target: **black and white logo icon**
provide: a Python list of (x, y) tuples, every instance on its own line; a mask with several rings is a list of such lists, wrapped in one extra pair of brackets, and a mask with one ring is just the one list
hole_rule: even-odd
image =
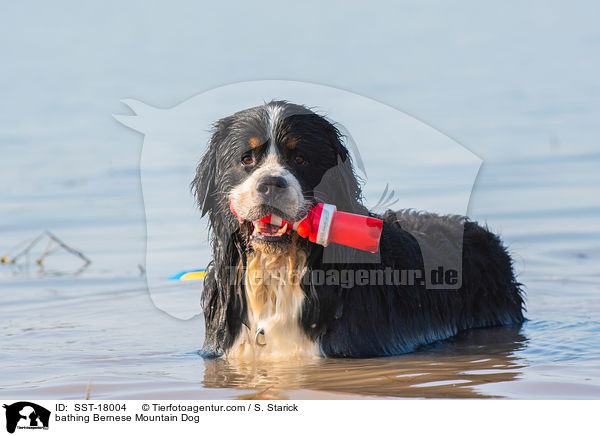
[(6, 410), (6, 428), (9, 433), (14, 433), (16, 429), (48, 429), (49, 421), (51, 412), (43, 407), (31, 402), (22, 401), (3, 406)]

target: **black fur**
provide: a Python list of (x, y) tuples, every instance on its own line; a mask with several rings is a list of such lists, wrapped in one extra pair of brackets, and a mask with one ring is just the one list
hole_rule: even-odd
[[(380, 264), (360, 263), (361, 254), (355, 250), (341, 248), (333, 264), (324, 261), (325, 249), (306, 240), (302, 241), (309, 255), (309, 273), (313, 270), (385, 269), (424, 270), (421, 244), (428, 243), (441, 250), (456, 248), (448, 236), (449, 229), (464, 231), (462, 251), (462, 286), (457, 290), (431, 290), (420, 284), (394, 286), (390, 284), (362, 286), (345, 289), (335, 286), (304, 284), (305, 298), (301, 321), (306, 334), (318, 342), (325, 356), (361, 357), (398, 354), (412, 351), (421, 345), (448, 338), (466, 329), (519, 323), (524, 320), (522, 290), (514, 276), (511, 259), (497, 236), (467, 218), (403, 211), (388, 211), (383, 215), (384, 224), (379, 253), (381, 260)], [(248, 238), (229, 209), (227, 195), (232, 188), (243, 181), (249, 172), (239, 164), (239, 156), (248, 150), (248, 137), (257, 137), (264, 141), (268, 140), (266, 112), (267, 106), (277, 106), (285, 113), (277, 127), (277, 143), (293, 136), (300, 141), (296, 148), (309, 157), (309, 165), (301, 167), (293, 165), (293, 151), (282, 150), (286, 165), (301, 183), (305, 197), (314, 203), (321, 201), (335, 204), (338, 210), (368, 214), (362, 203), (360, 184), (355, 175), (340, 133), (329, 121), (304, 107), (283, 102), (271, 102), (265, 105), (243, 111), (216, 122), (208, 150), (199, 165), (192, 185), (203, 214), (209, 213), (212, 235), (213, 259), (205, 279), (202, 299), (206, 328), (203, 355), (209, 357), (220, 356), (230, 347), (246, 321), (246, 312), (242, 282), (230, 271), (244, 265), (248, 248)]]

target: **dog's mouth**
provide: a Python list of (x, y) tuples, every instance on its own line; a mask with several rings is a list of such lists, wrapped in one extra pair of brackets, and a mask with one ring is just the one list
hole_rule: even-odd
[(272, 224), (265, 223), (259, 220), (255, 220), (247, 223), (251, 226), (250, 241), (257, 240), (269, 242), (281, 242), (289, 240), (292, 230), (287, 223), (282, 226), (279, 226)]
[[(278, 222), (281, 224), (281, 220), (289, 222), (296, 222), (298, 218), (287, 214), (280, 210), (267, 205), (261, 205), (250, 210), (242, 216), (235, 214), (241, 227), (245, 228), (249, 244), (254, 242), (281, 243), (287, 243), (291, 242), (291, 235), (293, 230), (290, 225), (286, 223), (280, 225), (264, 222), (267, 215), (277, 216), (282, 218)], [(233, 213), (233, 208), (230, 204), (232, 211)]]

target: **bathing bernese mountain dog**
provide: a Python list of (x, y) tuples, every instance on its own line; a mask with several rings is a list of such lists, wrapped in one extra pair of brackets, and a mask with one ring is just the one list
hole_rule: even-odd
[[(361, 187), (351, 164), (351, 157), (338, 128), (326, 118), (303, 106), (281, 101), (274, 101), (238, 112), (216, 122), (208, 150), (199, 164), (192, 187), (203, 215), (209, 214), (213, 258), (204, 281), (202, 304), (205, 321), (205, 338), (202, 354), (206, 357), (285, 359), (293, 357), (363, 357), (402, 354), (413, 351), (421, 346), (451, 337), (466, 329), (522, 323), (524, 306), (522, 290), (514, 275), (511, 259), (497, 236), (464, 217), (389, 210), (382, 215), (383, 227), (378, 253), (372, 254), (334, 244), (324, 247), (301, 237), (290, 227), (264, 223), (261, 218), (271, 213), (292, 224), (305, 217), (309, 208), (319, 202), (335, 205), (341, 211), (373, 216), (362, 203)], [(432, 288), (423, 280), (409, 280), (397, 273), (392, 281), (364, 275), (343, 286), (338, 277), (372, 271), (425, 271), (424, 249), (441, 254), (459, 249), (461, 264), (459, 288)], [(390, 165), (402, 156), (389, 154)]]

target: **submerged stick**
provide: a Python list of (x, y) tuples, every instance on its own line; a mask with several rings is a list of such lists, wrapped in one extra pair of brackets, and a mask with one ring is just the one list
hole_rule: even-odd
[[(29, 256), (30, 252), (40, 241), (45, 236), (49, 238), (49, 242), (46, 248), (39, 258), (35, 262), (41, 266), (44, 259), (51, 254), (55, 252), (60, 248), (61, 248), (78, 257), (84, 261), (84, 267), (90, 264), (91, 260), (85, 256), (82, 252), (72, 247), (65, 243), (52, 233), (49, 231), (44, 231), (35, 238), (20, 251), (11, 258), (9, 256), (11, 252), (15, 250), (26, 242), (21, 242), (11, 249), (0, 259), (0, 263), (7, 264), (15, 264), (18, 259), (23, 256)], [(58, 247), (52, 247), (53, 244), (57, 244)]]
[(85, 395), (85, 400), (89, 400), (90, 396), (91, 386), (92, 377), (90, 377), (86, 388)]
[(14, 250), (18, 247), (25, 243), (21, 242), (11, 249), (8, 252), (1, 260), (1, 263), (7, 263), (14, 264), (18, 258), (29, 252), (39, 241), (44, 236), (44, 232), (43, 232), (31, 241), (24, 249), (19, 252), (11, 259), (9, 259), (9, 253)]
[(91, 260), (86, 257), (83, 253), (69, 246), (63, 242), (54, 235), (49, 231), (46, 231), (45, 234), (54, 241), (67, 251), (77, 256), (82, 259), (85, 263), (87, 265), (91, 263)]

